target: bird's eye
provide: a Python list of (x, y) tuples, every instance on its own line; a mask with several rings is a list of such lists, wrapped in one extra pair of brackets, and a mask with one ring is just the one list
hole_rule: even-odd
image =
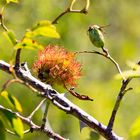
[(90, 26), (88, 29), (88, 31), (94, 30), (92, 29), (94, 28)]

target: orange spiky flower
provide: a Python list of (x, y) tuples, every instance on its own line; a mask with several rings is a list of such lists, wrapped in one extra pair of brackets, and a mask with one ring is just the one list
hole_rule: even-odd
[(79, 79), (81, 75), (81, 65), (77, 60), (76, 62), (75, 55), (76, 57), (75, 53), (69, 52), (62, 48), (56, 45), (48, 45), (45, 49), (39, 52), (38, 56), (38, 60), (33, 64), (33, 68), (38, 74), (38, 78), (42, 81), (52, 85), (55, 84), (63, 85), (72, 95), (80, 99), (85, 100), (91, 100), (92, 102), (92, 99), (85, 95), (80, 95), (77, 93), (72, 89), (68, 89), (68, 87), (74, 87), (78, 84), (76, 84), (77, 79)]
[(52, 85), (55, 83), (57, 84), (61, 84), (67, 86), (76, 86), (76, 80), (80, 78), (81, 74), (81, 64), (75, 60), (75, 54), (67, 51), (63, 48), (58, 47), (60, 46), (48, 45), (44, 50), (39, 52), (38, 59), (34, 64), (33, 66), (34, 70), (38, 73), (38, 77), (44, 82), (46, 82)]

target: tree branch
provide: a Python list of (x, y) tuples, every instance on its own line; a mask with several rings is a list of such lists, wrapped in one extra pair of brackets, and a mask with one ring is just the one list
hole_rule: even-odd
[(34, 115), (43, 104), (46, 100), (47, 99), (43, 99), (32, 112), (32, 113), (27, 117), (31, 120)]
[(25, 123), (31, 127), (33, 131), (43, 131), (45, 133), (51, 138), (59, 140), (66, 140), (66, 139), (55, 133), (47, 129), (48, 128), (41, 129), (41, 127), (35, 124), (27, 117), (28, 118), (24, 117), (17, 112), (15, 112), (10, 109), (8, 109), (4, 107), (1, 105), (0, 106), (0, 110), (5, 110), (17, 116), (18, 117)]
[(3, 16), (0, 12), (0, 24), (5, 31), (8, 31), (8, 29), (5, 25), (3, 20)]
[(103, 48), (102, 49), (104, 53), (103, 53), (96, 51), (92, 50), (94, 51), (78, 51), (74, 53), (77, 54), (88, 53), (92, 53), (100, 55), (110, 60), (115, 66), (122, 77), (124, 81), (126, 80), (122, 73), (122, 72), (118, 63), (112, 58), (107, 49)]
[(20, 58), (21, 52), (21, 48), (19, 48), (16, 52), (15, 67), (16, 68), (18, 69), (20, 66)]
[(7, 7), (7, 2), (2, 8), (0, 12), (0, 24), (5, 31), (8, 31), (8, 29), (5, 25), (4, 23), (4, 19), (3, 15), (6, 5)]
[(52, 22), (52, 24), (56, 24), (59, 19), (63, 16), (68, 13), (80, 13), (87, 14), (90, 3), (90, 0), (86, 0), (86, 4), (84, 8), (81, 10), (73, 10), (73, 6), (76, 1), (77, 0), (72, 0), (68, 8), (57, 16)]
[(105, 54), (106, 54), (106, 58), (108, 58), (116, 67), (118, 71), (122, 77), (124, 81), (126, 81), (125, 77), (123, 75), (119, 65), (111, 56), (106, 48), (103, 47), (102, 49)]
[[(59, 93), (50, 86), (50, 85), (43, 83), (34, 77), (27, 71), (26, 70), (19, 67), (19, 69), (15, 69), (15, 73), (17, 77), (25, 83), (27, 83), (34, 88), (40, 92), (40, 95), (44, 97), (45, 98), (49, 99), (52, 103), (60, 109), (64, 111), (68, 114), (70, 114), (74, 116), (85, 123), (86, 124), (91, 128), (92, 128), (98, 132), (101, 135), (105, 138), (109, 140), (122, 140), (122, 138), (118, 136), (112, 131), (108, 134), (107, 131), (107, 127), (101, 123), (99, 122), (94, 118), (90, 115), (84, 111), (67, 99), (64, 95)], [(0, 61), (0, 69), (9, 73), (10, 73), (9, 69), (10, 65), (5, 62), (1, 60)], [(26, 120), (24, 117), (23, 121), (25, 119), (26, 121), (27, 117)], [(17, 115), (19, 115), (18, 112)]]
[(119, 93), (117, 97), (117, 99), (112, 112), (109, 122), (107, 128), (108, 133), (112, 130), (116, 116), (118, 109), (123, 98), (126, 92), (132, 89), (133, 88), (129, 88), (127, 91), (126, 87), (127, 89), (127, 86), (132, 79), (133, 78), (128, 78), (127, 80), (122, 82), (122, 85)]

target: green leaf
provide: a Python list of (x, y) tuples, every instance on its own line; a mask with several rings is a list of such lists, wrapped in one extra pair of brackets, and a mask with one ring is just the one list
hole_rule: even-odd
[(134, 122), (131, 127), (129, 133), (129, 135), (132, 139), (132, 137), (136, 137), (136, 136), (140, 135), (140, 115)]
[(3, 123), (0, 119), (0, 140), (6, 140), (5, 132), (5, 128)]
[(2, 111), (0, 111), (0, 119), (3, 123), (3, 125), (6, 126), (4, 127), (9, 129), (9, 125), (11, 128), (11, 125), (9, 121), (6, 117)]
[(37, 36), (43, 36), (53, 38), (60, 38), (60, 36), (56, 30), (56, 28), (53, 24), (52, 25), (50, 21), (44, 20), (45, 21), (41, 21), (35, 25), (32, 29), (27, 31), (25, 35), (26, 37), (31, 38)]
[(14, 49), (24, 48), (29, 49), (43, 49), (43, 46), (39, 44), (35, 41), (29, 38), (24, 38), (23, 40), (15, 45)]
[(18, 98), (16, 98), (13, 96), (11, 96), (11, 100), (13, 101), (13, 104), (15, 108), (18, 112), (22, 112), (22, 108), (21, 105), (17, 99)]
[(1, 101), (2, 99), (4, 103), (5, 102), (6, 105), (10, 107), (10, 108), (15, 110), (19, 112), (22, 112), (22, 108), (18, 100), (13, 96), (9, 94), (8, 93), (7, 91), (3, 91), (1, 94), (0, 99), (1, 97)]
[(90, 139), (88, 140), (99, 140), (100, 138), (99, 134), (95, 133), (97, 132), (91, 131), (90, 134)]
[(9, 121), (11, 125), (11, 126), (13, 129), (13, 130), (17, 135), (18, 136), (21, 138), (23, 138), (23, 133), (24, 135), (23, 131), (24, 132), (23, 124), (20, 118), (19, 118), (11, 112), (10, 112), (6, 110), (2, 110), (3, 113)]
[(13, 2), (14, 3), (18, 3), (20, 1), (16, 0), (6, 0), (7, 3)]
[[(130, 70), (122, 72), (123, 76), (126, 78), (140, 78), (140, 70), (136, 71), (132, 70)], [(114, 76), (116, 77), (114, 78), (118, 79), (122, 79), (122, 76), (119, 74), (118, 74)]]
[(14, 32), (11, 30), (6, 31), (8, 32), (4, 32), (4, 34), (13, 45), (15, 45), (17, 42)]

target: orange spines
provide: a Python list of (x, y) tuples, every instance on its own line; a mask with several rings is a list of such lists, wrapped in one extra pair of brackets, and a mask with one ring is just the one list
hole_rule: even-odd
[(56, 45), (48, 45), (45, 49), (39, 52), (38, 56), (38, 60), (34, 63), (33, 68), (38, 74), (38, 77), (43, 81), (48, 83), (52, 85), (55, 83), (57, 84), (61, 84), (67, 86), (76, 86), (76, 80), (80, 78), (81, 74), (81, 64), (75, 60), (75, 54), (71, 52), (66, 51), (65, 49), (60, 47)]

